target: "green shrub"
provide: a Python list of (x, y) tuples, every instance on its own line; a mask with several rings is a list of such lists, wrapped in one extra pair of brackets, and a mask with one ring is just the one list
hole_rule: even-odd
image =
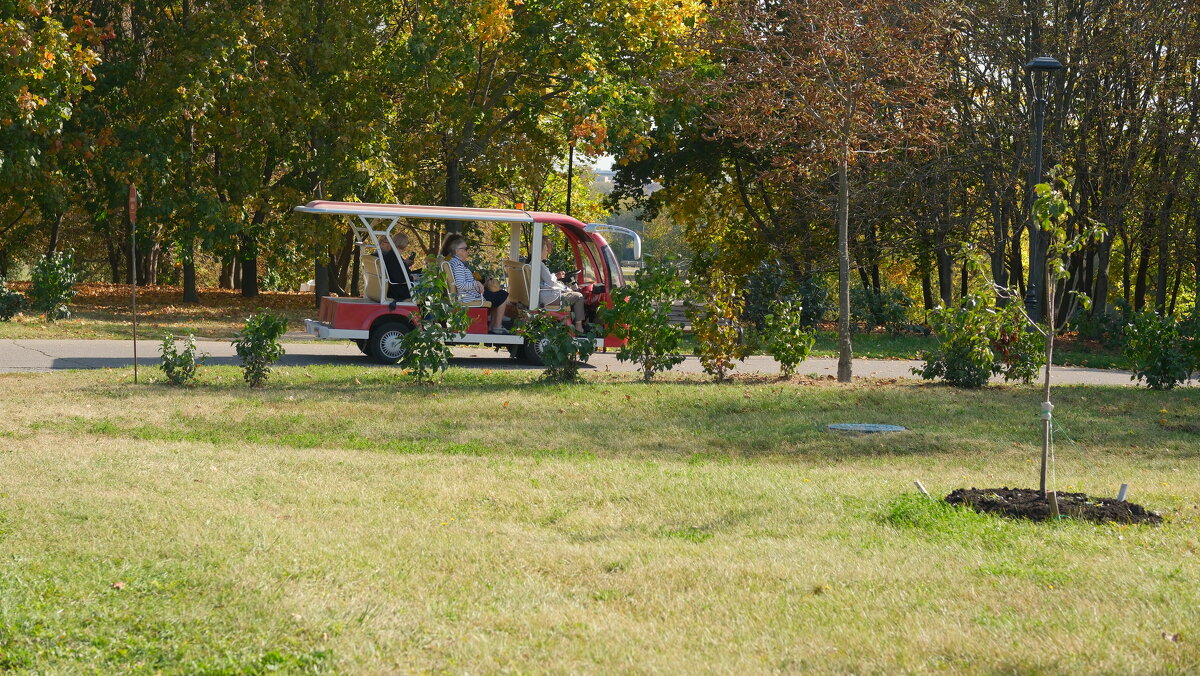
[(176, 340), (173, 335), (167, 334), (163, 339), (161, 346), (161, 356), (160, 367), (168, 379), (173, 384), (183, 386), (190, 384), (194, 379), (199, 365), (203, 364), (207, 358), (206, 354), (197, 355), (195, 339), (193, 335), (186, 336), (183, 351), (177, 351)]
[(852, 289), (852, 308), (853, 320), (863, 326), (868, 331), (881, 326), (891, 335), (898, 335), (910, 329), (907, 313), (913, 302), (900, 288), (894, 286), (877, 293), (873, 289), (857, 286)]
[(974, 294), (966, 298), (958, 308), (940, 308), (931, 313), (931, 323), (939, 342), (938, 349), (922, 353), (925, 365), (911, 370), (925, 379), (942, 378), (955, 387), (974, 388), (985, 386), (992, 375), (1002, 375), (1006, 381), (1018, 380), (1027, 383), (1036, 378), (1045, 361), (1043, 336), (1030, 329), (1020, 306), (1015, 302), (1003, 307), (993, 305), (985, 296)]
[(412, 288), (413, 300), (420, 309), (420, 323), (417, 328), (404, 334), (403, 339), (404, 352), (400, 363), (410, 370), (418, 382), (428, 382), (448, 367), (452, 352), (447, 343), (452, 337), (465, 332), (471, 324), (467, 308), (451, 298), (445, 278), (442, 274), (432, 271), (423, 275)]
[(802, 320), (804, 327), (815, 327), (835, 306), (835, 301), (824, 281), (820, 278), (815, 276), (806, 276), (798, 280), (796, 284), (796, 293), (803, 308)]
[(1150, 388), (1158, 390), (1170, 389), (1187, 381), (1200, 364), (1197, 359), (1194, 337), (1186, 335), (1184, 326), (1169, 316), (1164, 317), (1150, 312), (1136, 314), (1126, 329), (1126, 338), (1124, 354), (1134, 372), (1132, 379), (1144, 380)]
[(639, 365), (644, 381), (649, 382), (657, 371), (665, 371), (682, 362), (685, 358), (678, 353), (682, 343), (682, 327), (671, 324), (669, 320), (672, 302), (683, 295), (684, 286), (670, 258), (650, 258), (644, 267), (636, 272), (633, 285), (619, 290), (614, 294), (613, 307), (601, 311), (601, 321), (613, 335), (626, 341), (617, 354), (618, 360), (635, 362)]
[(70, 305), (77, 292), (73, 288), (80, 276), (74, 269), (73, 254), (69, 251), (55, 251), (42, 257), (33, 269), (29, 294), (32, 308), (37, 311), (45, 314), (46, 318), (51, 321), (71, 317)]
[(734, 362), (744, 360), (749, 354), (749, 348), (743, 340), (743, 332), (740, 320), (744, 308), (741, 287), (737, 278), (723, 268), (711, 266), (704, 277), (691, 285), (695, 296), (695, 302), (689, 303), (687, 309), (696, 341), (695, 350), (706, 373), (712, 374), (717, 381), (724, 381), (734, 366)]
[(1122, 299), (1117, 299), (1105, 312), (1096, 314), (1084, 309), (1078, 310), (1068, 321), (1066, 326), (1067, 330), (1074, 331), (1081, 339), (1100, 341), (1111, 347), (1123, 346), (1125, 341), (1125, 328), (1133, 320), (1133, 314), (1128, 304)]
[(764, 330), (766, 326), (766, 316), (772, 312), (771, 307), (780, 300), (796, 293), (795, 285), (791, 280), (791, 273), (780, 260), (764, 260), (748, 275), (746, 287), (745, 300), (744, 321), (758, 330)]
[(284, 350), (278, 339), (286, 332), (287, 322), (284, 316), (268, 312), (262, 312), (248, 318), (245, 326), (238, 334), (233, 344), (241, 361), (245, 380), (251, 388), (261, 387), (266, 381), (270, 373), (272, 365), (284, 354)]
[(20, 293), (14, 290), (8, 288), (6, 280), (0, 276), (0, 321), (7, 321), (27, 307), (27, 302), (24, 296)]
[(815, 343), (815, 331), (804, 323), (802, 307), (800, 299), (792, 298), (778, 301), (771, 306), (771, 312), (765, 316), (765, 345), (779, 365), (783, 375), (790, 376), (794, 374), (797, 366), (805, 360), (810, 353)]
[(570, 382), (577, 379), (580, 364), (585, 363), (595, 350), (595, 341), (591, 335), (575, 336), (563, 320), (545, 310), (539, 309), (530, 312), (523, 324), (515, 332), (525, 337), (528, 344), (536, 344), (540, 346), (541, 359), (545, 367), (544, 377), (553, 382)]

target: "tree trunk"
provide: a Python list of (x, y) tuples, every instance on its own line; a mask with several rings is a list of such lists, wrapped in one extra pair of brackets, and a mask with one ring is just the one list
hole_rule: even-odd
[(1109, 272), (1113, 240), (1111, 233), (1105, 236), (1099, 245), (1092, 293), (1093, 304), (1091, 312), (1092, 316), (1103, 316), (1107, 311), (1109, 288)]
[[(1200, 209), (1196, 209), (1195, 226), (1194, 259), (1194, 286), (1193, 290), (1195, 296), (1200, 296)], [(1200, 321), (1200, 303), (1193, 311), (1196, 318)]]
[(931, 270), (930, 262), (927, 258), (923, 258), (921, 265), (921, 278), (922, 298), (926, 312), (933, 310), (935, 308), (932, 291)]
[(848, 167), (849, 147), (843, 146), (838, 168), (839, 190), (838, 215), (839, 291), (839, 358), (837, 372), (838, 382), (849, 383), (852, 379), (852, 347), (850, 330), (850, 264), (848, 247), (849, 237), (849, 198)]
[(347, 232), (342, 246), (339, 250), (336, 258), (330, 260), (336, 275), (337, 287), (340, 294), (345, 295), (351, 287), (350, 274), (350, 268), (357, 248), (354, 243), (353, 233)]
[(110, 269), (110, 281), (114, 284), (119, 284), (121, 280), (122, 247), (119, 246), (119, 242), (114, 241), (114, 237), (106, 226), (105, 240), (107, 259)]
[[(1155, 294), (1155, 307), (1159, 314), (1165, 317), (1168, 291), (1168, 280), (1170, 269), (1170, 246), (1171, 242), (1170, 229), (1171, 212), (1176, 191), (1171, 187), (1164, 198), (1158, 216), (1159, 224), (1158, 261)], [(1178, 181), (1179, 175), (1177, 171), (1174, 176)]]
[(362, 295), (361, 284), (361, 251), (359, 247), (355, 245), (354, 249), (350, 287), (350, 294), (354, 297), (359, 297)]
[(66, 214), (60, 213), (56, 215), (49, 215), (48, 220), (51, 225), (50, 237), (47, 249), (47, 255), (54, 253), (58, 248), (62, 221)]
[(315, 265), (314, 283), (315, 289), (315, 305), (319, 310), (322, 297), (329, 295), (329, 272), (328, 268), (322, 261), (318, 260)]
[(1175, 269), (1174, 282), (1172, 286), (1172, 290), (1170, 296), (1170, 303), (1167, 313), (1174, 316), (1183, 274), (1183, 266), (1182, 261)]
[(1013, 235), (1009, 241), (1010, 245), (1009, 254), (1010, 265), (1009, 266), (1009, 280), (1016, 280), (1017, 290), (1019, 296), (1016, 301), (1021, 303), (1027, 291), (1024, 275), (1022, 253), (1023, 249), (1022, 238), (1023, 227), (1018, 227), (1013, 230)]
[(254, 237), (248, 233), (243, 232), (239, 237), (239, 258), (241, 262), (241, 296), (248, 298), (259, 296), (257, 265), (257, 245)]
[(231, 258), (222, 261), (220, 268), (218, 282), (218, 287), (222, 289), (231, 289), (235, 288), (234, 283), (234, 270), (236, 266), (236, 258)]
[[(452, 156), (447, 160), (446, 171), (445, 205), (455, 207), (463, 206), (463, 200), (461, 182), (461, 160), (456, 156)], [(462, 222), (455, 220), (447, 222), (447, 227), (450, 233), (462, 233)]]
[(952, 259), (948, 252), (944, 233), (939, 227), (935, 234), (935, 252), (938, 276), (939, 295), (942, 307), (951, 307), (953, 303), (953, 278)]
[[(998, 189), (992, 195), (992, 204), (991, 213), (993, 225), (993, 249), (990, 262), (993, 281), (997, 287), (1004, 288), (1008, 286), (1008, 272), (1006, 259), (1008, 236), (1006, 224), (1004, 218), (1004, 209), (1002, 203), (1003, 196)], [(1000, 303), (1005, 303), (1007, 299), (1001, 298)]]
[(157, 285), (157, 275), (159, 263), (161, 256), (161, 244), (156, 238), (145, 255), (139, 274), (142, 284), (148, 286), (153, 286)]
[(1134, 293), (1134, 310), (1140, 312), (1145, 306), (1147, 286), (1147, 276), (1150, 254), (1149, 246), (1142, 246), (1139, 253), (1138, 262), (1134, 284), (1135, 288)]
[(199, 303), (200, 299), (198, 293), (196, 278), (195, 253), (195, 240), (191, 237), (184, 237), (182, 254), (183, 264), (183, 303)]

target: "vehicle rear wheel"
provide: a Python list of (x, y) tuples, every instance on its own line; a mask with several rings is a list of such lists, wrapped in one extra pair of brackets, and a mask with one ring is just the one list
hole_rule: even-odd
[(412, 329), (407, 323), (398, 321), (389, 321), (380, 324), (371, 330), (366, 352), (376, 363), (385, 364), (396, 364), (403, 356), (405, 351), (403, 345), (403, 336)]
[(522, 347), (525, 359), (531, 364), (537, 366), (545, 366), (544, 355), (544, 348), (548, 341), (544, 339), (539, 341), (527, 342)]
[(354, 342), (360, 350), (364, 355), (371, 356), (370, 347), (370, 343), (369, 339), (355, 339)]

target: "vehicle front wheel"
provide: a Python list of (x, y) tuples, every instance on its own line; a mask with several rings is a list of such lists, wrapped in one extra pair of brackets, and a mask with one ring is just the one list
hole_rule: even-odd
[(371, 356), (370, 349), (370, 343), (369, 339), (356, 339), (352, 342), (354, 342), (363, 354), (367, 356)]
[(376, 363), (385, 364), (395, 364), (404, 356), (403, 337), (411, 328), (407, 323), (396, 321), (390, 321), (380, 324), (371, 330), (366, 352)]

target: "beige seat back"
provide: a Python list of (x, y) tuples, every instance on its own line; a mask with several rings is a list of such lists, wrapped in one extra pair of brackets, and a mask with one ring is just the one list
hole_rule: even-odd
[[(525, 298), (525, 307), (529, 307), (528, 291), (530, 287), (530, 283), (532, 272), (532, 267), (529, 263), (520, 264), (521, 269), (520, 280), (521, 278), (520, 288), (522, 289), (521, 293)], [(542, 303), (539, 307), (555, 310), (559, 310), (563, 308), (563, 304), (561, 298), (549, 303)], [(539, 279), (538, 288), (539, 297), (542, 292)]]
[(505, 263), (510, 301), (524, 308), (529, 308), (529, 266), (518, 261), (508, 260)]
[(382, 301), (384, 285), (382, 279), (381, 262), (376, 254), (371, 253), (361, 256), (361, 268), (364, 297), (378, 302)]

